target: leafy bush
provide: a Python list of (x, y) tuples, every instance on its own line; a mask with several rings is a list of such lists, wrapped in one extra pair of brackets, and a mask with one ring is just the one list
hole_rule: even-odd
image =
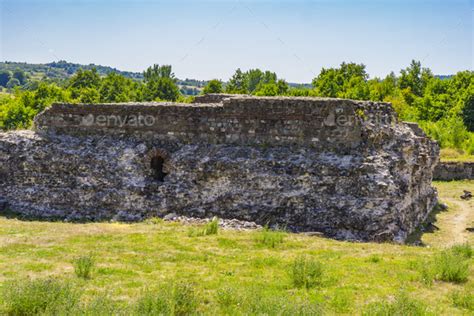
[(293, 285), (298, 288), (304, 288), (308, 289), (318, 285), (322, 284), (323, 271), (323, 267), (321, 263), (316, 261), (309, 257), (305, 256), (299, 256), (294, 260), (292, 268), (292, 274), (291, 274)]
[(287, 234), (283, 231), (279, 230), (272, 230), (267, 227), (265, 227), (256, 238), (257, 243), (271, 248), (275, 248), (278, 245), (282, 244), (286, 235)]
[(5, 130), (21, 128), (30, 128), (33, 117), (38, 113), (36, 111), (12, 99), (11, 101), (5, 104), (0, 105), (0, 130)]
[(219, 220), (216, 216), (212, 220), (203, 227), (199, 228), (193, 228), (189, 231), (188, 236), (191, 237), (197, 237), (210, 235), (214, 235), (218, 233), (219, 224)]
[(11, 315), (66, 314), (74, 309), (77, 305), (79, 298), (78, 292), (69, 283), (53, 279), (36, 279), (38, 280), (25, 279), (5, 283), (3, 289), (3, 297), (6, 314)]
[(455, 148), (460, 149), (471, 155), (474, 154), (474, 133), (468, 131), (464, 125), (461, 118), (457, 117), (453, 117), (448, 119), (443, 119), (435, 122), (425, 121), (419, 122), (420, 127), (431, 137), (438, 141), (442, 148)]
[(91, 276), (94, 268), (95, 262), (94, 264), (94, 260), (90, 255), (88, 256), (83, 256), (75, 259), (74, 262), (74, 266), (75, 274), (80, 278), (86, 279), (90, 279)]
[(372, 316), (372, 315), (389, 316), (400, 316), (404, 315), (417, 316), (426, 315), (428, 314), (428, 310), (426, 305), (419, 301), (411, 299), (407, 294), (403, 292), (396, 295), (394, 301), (386, 301), (386, 300), (370, 304), (363, 313), (363, 315)]

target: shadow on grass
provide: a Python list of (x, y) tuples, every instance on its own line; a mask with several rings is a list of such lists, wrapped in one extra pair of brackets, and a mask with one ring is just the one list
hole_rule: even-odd
[(14, 219), (27, 222), (40, 222), (63, 223), (81, 224), (90, 223), (109, 223), (113, 222), (124, 223), (135, 223), (144, 221), (145, 219), (133, 221), (117, 220), (110, 218), (96, 218), (84, 219), (86, 218), (78, 219), (69, 219), (65, 217), (59, 216), (49, 216), (45, 217), (44, 215), (40, 216), (31, 215), (27, 215), (19, 213), (8, 208), (0, 212), (0, 217), (8, 219)]
[(422, 247), (426, 246), (422, 241), (423, 234), (428, 233), (434, 233), (440, 229), (434, 224), (437, 222), (437, 218), (436, 218), (439, 213), (446, 212), (448, 211), (448, 206), (444, 204), (438, 203), (433, 209), (428, 216), (424, 223), (421, 224), (413, 233), (409, 235), (406, 241), (406, 244), (411, 245), (418, 246), (422, 246)]

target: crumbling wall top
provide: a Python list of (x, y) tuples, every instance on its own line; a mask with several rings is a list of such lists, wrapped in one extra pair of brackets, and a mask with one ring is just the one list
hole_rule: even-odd
[(54, 104), (35, 118), (35, 125), (38, 131), (71, 134), (131, 134), (141, 136), (152, 137), (183, 143), (203, 143), (293, 145), (309, 145), (314, 147), (335, 148), (355, 148), (362, 140), (362, 125), (369, 119), (382, 126), (392, 124), (397, 121), (395, 113), (389, 103), (362, 102), (344, 99), (293, 97), (258, 97), (242, 95), (203, 95), (214, 103), (193, 103), (189, 104), (164, 102), (97, 104)]

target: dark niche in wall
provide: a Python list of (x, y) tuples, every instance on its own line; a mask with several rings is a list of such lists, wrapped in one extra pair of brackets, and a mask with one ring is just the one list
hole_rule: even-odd
[(163, 168), (165, 160), (162, 156), (159, 155), (151, 156), (150, 167), (152, 170), (153, 174), (152, 175), (154, 180), (161, 182), (164, 182), (164, 180), (167, 175), (168, 174), (163, 171)]

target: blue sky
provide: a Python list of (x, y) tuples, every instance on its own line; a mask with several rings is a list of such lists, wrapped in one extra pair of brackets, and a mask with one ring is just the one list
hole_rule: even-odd
[(271, 70), (291, 82), (310, 82), (322, 68), (336, 66), (343, 61), (365, 63), (370, 76), (383, 76), (393, 70), (397, 72), (408, 65), (413, 58), (419, 60), (437, 74), (451, 74), (460, 70), (473, 69), (473, 0), (364, 0), (344, 1), (340, 0), (290, 1), (209, 1), (81, 0), (0, 0), (0, 60), (20, 61), (43, 63), (61, 59), (73, 62), (108, 65), (124, 70), (141, 71), (151, 64), (171, 64), (178, 78), (217, 79), (227, 80), (238, 67), (244, 70), (257, 67)]

